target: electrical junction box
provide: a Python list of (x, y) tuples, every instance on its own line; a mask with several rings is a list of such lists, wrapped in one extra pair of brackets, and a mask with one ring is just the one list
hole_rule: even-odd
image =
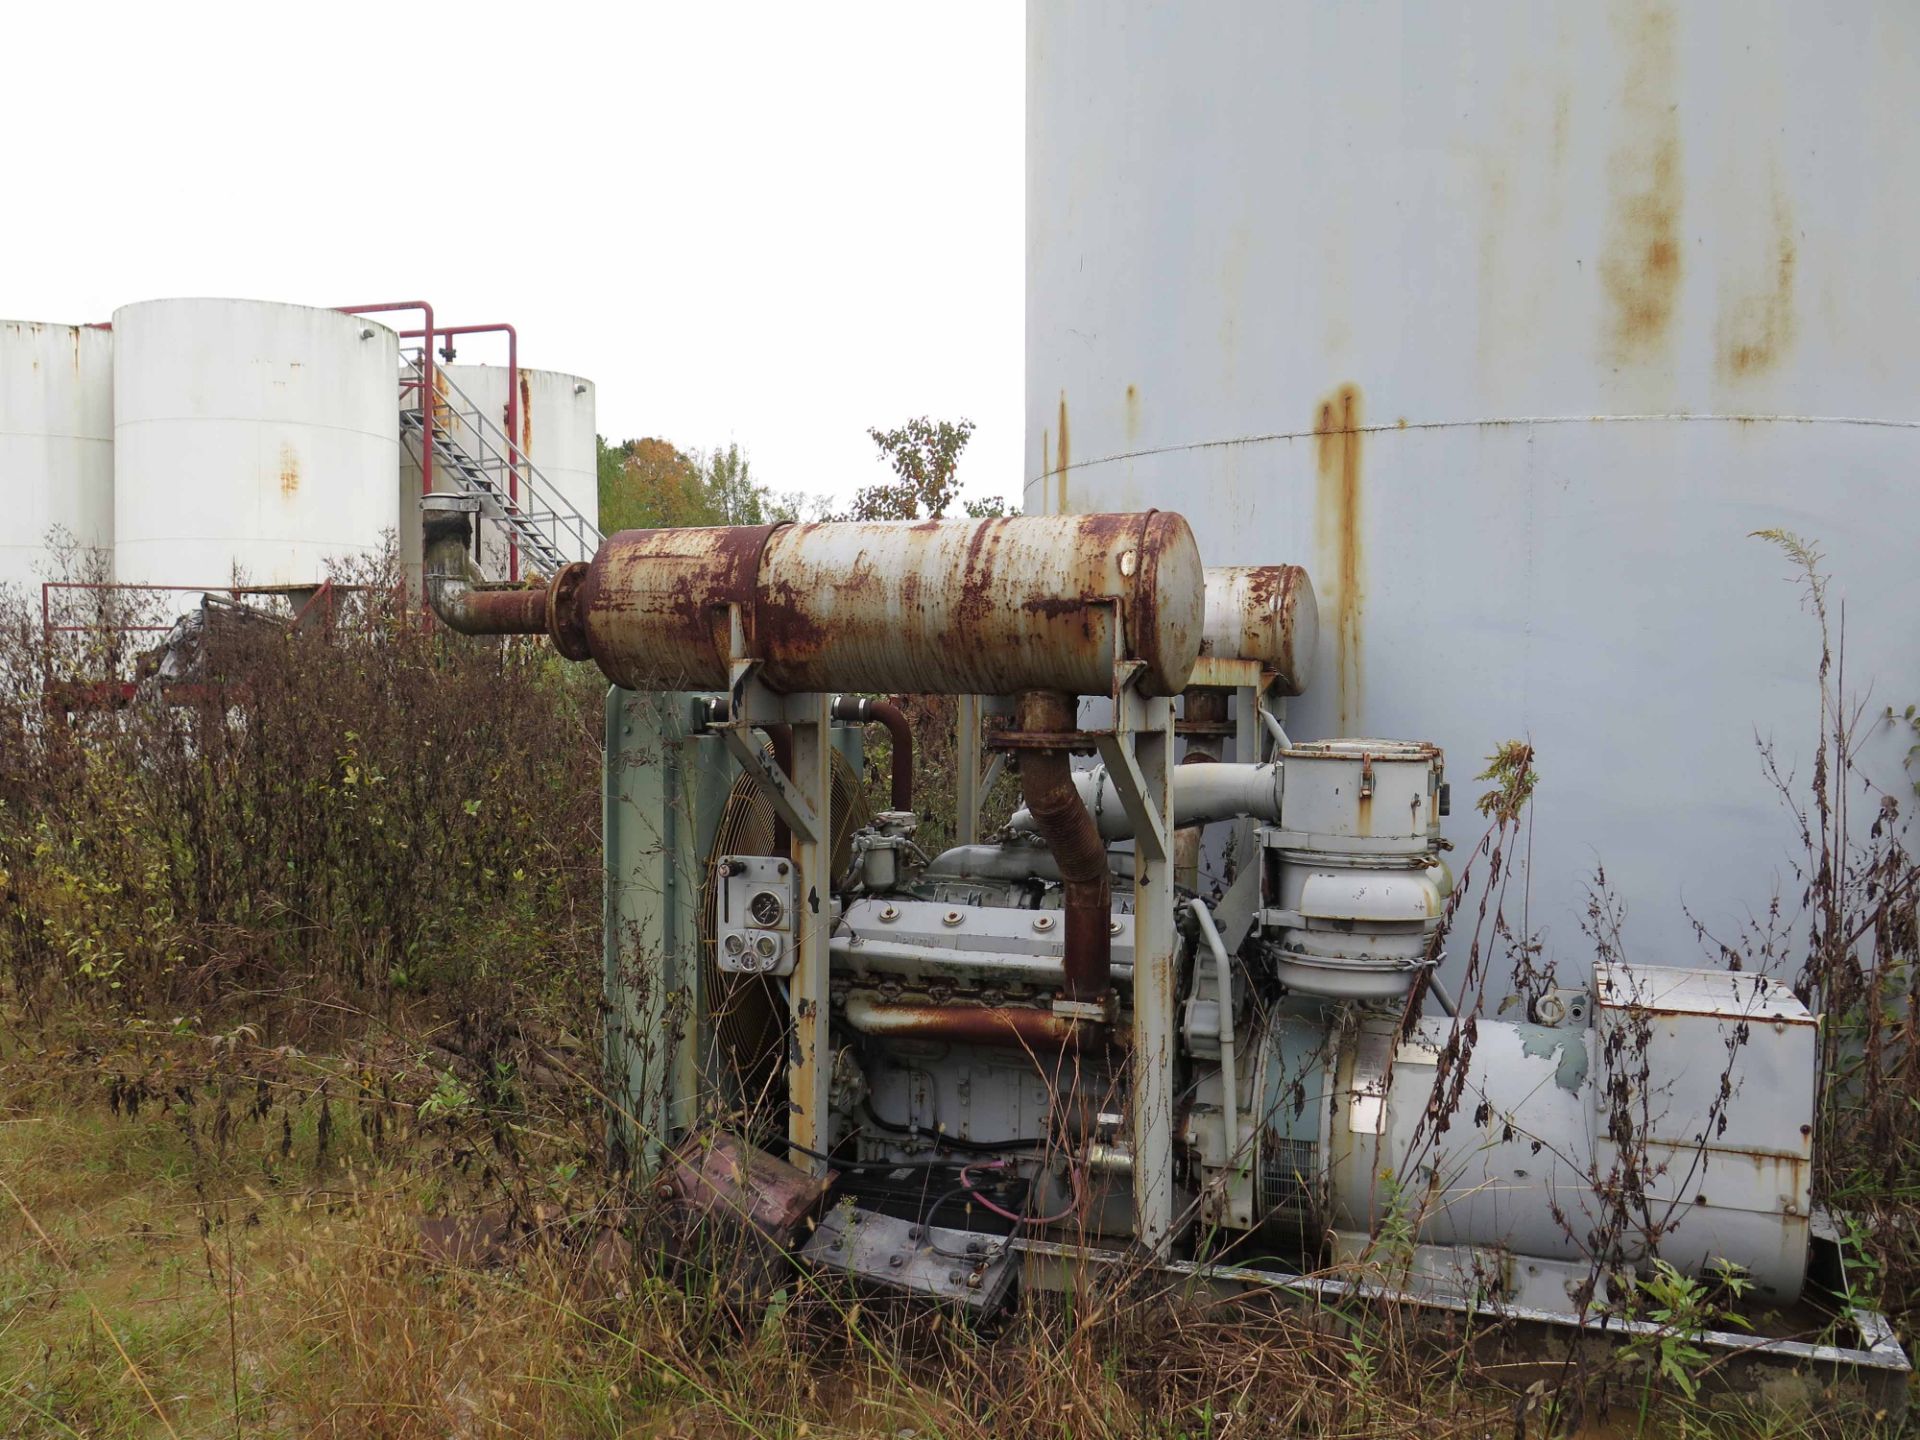
[(798, 908), (797, 871), (790, 861), (775, 856), (726, 856), (715, 866), (719, 885), (717, 894), (716, 961), (722, 972), (784, 976), (790, 975), (795, 965), (795, 916)]

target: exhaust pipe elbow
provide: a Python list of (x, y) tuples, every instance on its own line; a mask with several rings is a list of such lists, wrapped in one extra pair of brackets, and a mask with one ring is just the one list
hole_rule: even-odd
[(481, 510), (476, 497), (453, 494), (433, 494), (421, 500), (424, 580), (428, 604), (437, 618), (451, 629), (464, 635), (549, 634), (549, 591), (515, 586), (486, 586), (473, 583), (466, 557), (473, 540), (475, 515)]
[[(1047, 843), (1063, 881), (1065, 995), (1071, 1001), (1102, 1003), (1112, 990), (1111, 955), (1111, 884), (1105, 846), (1096, 823), (1074, 782), (1067, 750), (1022, 750), (1019, 763), (1023, 796), (1034, 827)], [(1062, 734), (1078, 727), (1075, 697), (1048, 691), (1022, 693), (1016, 704), (1016, 723), (1020, 731), (1036, 734)]]
[(894, 702), (859, 696), (840, 696), (832, 703), (833, 718), (852, 723), (873, 723), (885, 726), (891, 741), (891, 809), (910, 812), (913, 808), (913, 738), (911, 726), (904, 711)]

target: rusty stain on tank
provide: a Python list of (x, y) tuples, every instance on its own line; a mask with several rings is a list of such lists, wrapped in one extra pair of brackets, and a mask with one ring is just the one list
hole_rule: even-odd
[(1063, 515), (1068, 513), (1066, 473), (1070, 465), (1070, 449), (1067, 402), (1063, 389), (1059, 403), (1056, 460), (1054, 469), (1056, 480), (1055, 513)]
[(1628, 52), (1625, 82), (1618, 105), (1622, 128), (1609, 162), (1611, 205), (1598, 269), (1605, 295), (1605, 351), (1616, 364), (1647, 360), (1664, 347), (1676, 306), (1683, 269), (1680, 233), (1682, 186), (1674, 12), (1670, 5), (1652, 0), (1621, 16)]
[(524, 371), (519, 374), (518, 381), (520, 405), (521, 431), (518, 441), (522, 460), (530, 455), (532, 438), (531, 396), (530, 377)]
[(1130, 383), (1126, 388), (1125, 397), (1125, 436), (1129, 450), (1137, 446), (1140, 417), (1138, 385)]
[(1359, 726), (1363, 693), (1362, 621), (1365, 599), (1361, 449), (1361, 393), (1355, 385), (1344, 384), (1319, 405), (1315, 423), (1315, 450), (1318, 479), (1315, 509), (1315, 526), (1319, 563), (1318, 574), (1330, 580), (1338, 711), (1341, 734), (1352, 734)]
[(300, 483), (300, 474), (298, 457), (291, 444), (282, 444), (280, 455), (279, 478), (280, 491), (283, 499), (291, 499), (297, 494)]
[(1716, 367), (1721, 379), (1737, 379), (1764, 373), (1777, 365), (1793, 342), (1796, 325), (1794, 300), (1797, 244), (1791, 203), (1776, 175), (1772, 196), (1771, 254), (1764, 270), (1766, 283), (1725, 303), (1716, 325)]

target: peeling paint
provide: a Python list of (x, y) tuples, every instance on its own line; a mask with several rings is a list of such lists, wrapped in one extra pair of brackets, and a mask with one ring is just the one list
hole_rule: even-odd
[(1590, 1064), (1585, 1029), (1557, 1028), (1521, 1022), (1514, 1027), (1521, 1039), (1522, 1054), (1530, 1058), (1556, 1061), (1554, 1083), (1564, 1090), (1577, 1093), (1585, 1082)]

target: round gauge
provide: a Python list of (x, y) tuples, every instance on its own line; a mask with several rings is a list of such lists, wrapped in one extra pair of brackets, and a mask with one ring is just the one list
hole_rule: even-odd
[(777, 893), (762, 890), (754, 895), (749, 904), (749, 915), (755, 924), (764, 927), (778, 926), (784, 915), (784, 906)]
[(724, 951), (731, 957), (738, 957), (746, 951), (746, 939), (738, 933), (730, 933), (725, 938), (723, 944)]
[(771, 935), (762, 935), (755, 940), (753, 948), (762, 961), (769, 965), (777, 957), (779, 949), (777, 941)]

